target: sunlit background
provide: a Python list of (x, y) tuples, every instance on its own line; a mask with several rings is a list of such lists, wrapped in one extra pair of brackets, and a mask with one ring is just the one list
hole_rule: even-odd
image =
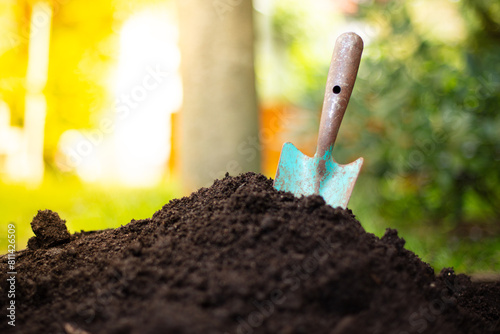
[(24, 248), (32, 234), (29, 223), (39, 208), (57, 211), (72, 231), (113, 228), (151, 215), (170, 199), (183, 196), (221, 176), (251, 170), (274, 178), (282, 143), (290, 140), (306, 154), (314, 154), (319, 117), (331, 53), (337, 35), (353, 30), (364, 39), (365, 48), (353, 95), (333, 154), (339, 163), (348, 163), (363, 155), (365, 162), (349, 206), (367, 230), (381, 236), (386, 227), (397, 228), (413, 250), (437, 269), (447, 265), (469, 273), (500, 272), (500, 119), (500, 4), (492, 1), (454, 0), (416, 1), (360, 0), (263, 0), (245, 1), (156, 0), (138, 1), (115, 0), (93, 1), (71, 0), (7, 0), (0, 2), (0, 251), (6, 252), (6, 225), (12, 221), (18, 225), (18, 248)]

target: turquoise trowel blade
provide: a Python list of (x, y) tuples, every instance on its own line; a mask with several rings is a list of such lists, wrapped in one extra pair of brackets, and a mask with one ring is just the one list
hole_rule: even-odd
[(333, 207), (339, 207), (346, 208), (348, 203), (359, 172), (363, 163), (363, 158), (360, 158), (350, 164), (344, 165), (337, 164), (331, 157), (326, 158), (325, 163), (324, 173), (317, 167), (322, 160), (315, 157), (311, 158), (301, 152), (291, 143), (285, 143), (282, 150), (274, 184), (274, 187), (278, 190), (287, 191), (292, 193), (296, 196), (306, 196), (315, 194), (320, 195), (324, 198), (325, 202)]

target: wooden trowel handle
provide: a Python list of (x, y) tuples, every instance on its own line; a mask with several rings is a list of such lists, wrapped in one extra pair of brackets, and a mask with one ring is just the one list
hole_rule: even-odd
[(356, 34), (351, 32), (342, 34), (337, 38), (328, 75), (320, 124), (316, 156), (320, 158), (325, 158), (330, 156), (345, 112), (349, 101), (356, 78), (363, 48), (363, 40)]

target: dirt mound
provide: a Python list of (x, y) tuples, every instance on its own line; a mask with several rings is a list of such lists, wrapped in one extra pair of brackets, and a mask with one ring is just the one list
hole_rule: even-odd
[[(302, 333), (398, 333), (500, 333), (500, 284), (473, 284), (467, 276), (454, 274), (450, 268), (435, 276), (432, 268), (404, 247), (404, 241), (390, 228), (381, 239), (366, 232), (350, 211), (329, 207), (318, 195), (300, 198), (273, 189), (271, 180), (259, 174), (248, 173), (237, 177), (227, 177), (184, 198), (172, 200), (149, 219), (133, 221), (117, 229), (76, 233), (66, 239), (41, 247), (38, 242), (31, 243), (28, 249), (17, 253), (16, 326), (10, 327), (5, 319), (0, 323), (0, 332), (37, 333)], [(3, 256), (0, 266), (0, 305), (4, 311), (7, 306), (7, 258)], [(52, 212), (44, 211), (37, 215), (37, 226), (48, 226), (55, 218)]]

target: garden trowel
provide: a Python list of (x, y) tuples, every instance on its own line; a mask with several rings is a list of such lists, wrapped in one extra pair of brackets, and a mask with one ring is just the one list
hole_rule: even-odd
[(286, 142), (282, 149), (274, 183), (275, 189), (292, 192), (295, 196), (317, 194), (322, 196), (326, 203), (334, 207), (346, 208), (348, 202), (363, 162), (363, 157), (347, 165), (339, 165), (332, 157), (332, 150), (355, 82), (363, 47), (363, 40), (356, 33), (344, 33), (337, 38), (328, 75), (320, 123), (317, 149), (314, 157), (309, 157), (300, 152), (292, 143)]

